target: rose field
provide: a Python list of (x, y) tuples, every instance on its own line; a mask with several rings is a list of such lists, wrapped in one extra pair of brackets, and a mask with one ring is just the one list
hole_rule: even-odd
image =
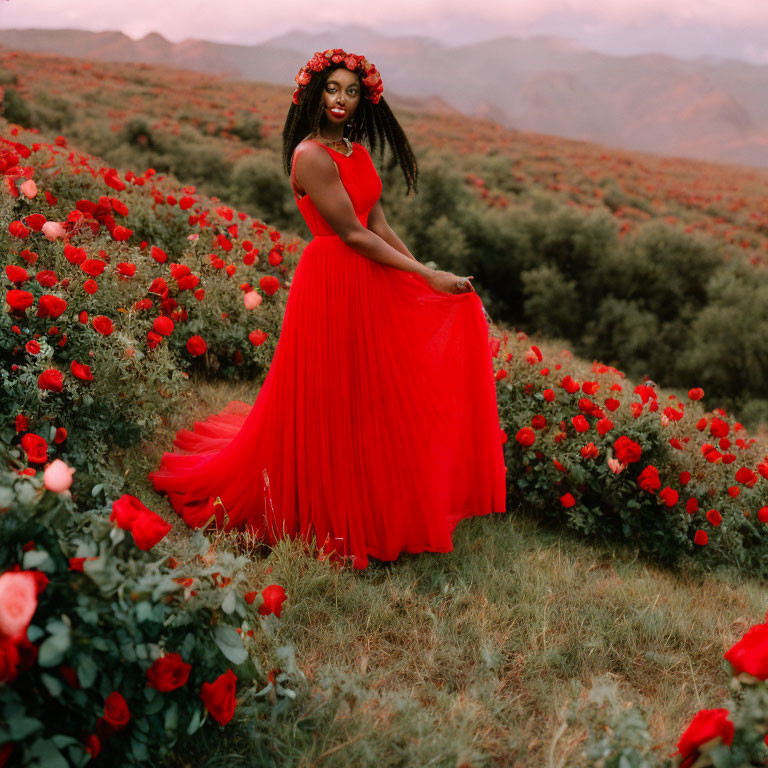
[(507, 469), (508, 513), (464, 520), (455, 531), (453, 553), (408, 555), (358, 571), (316, 542), (282, 541), (272, 549), (240, 532), (220, 532), (225, 514), (214, 496), (192, 528), (146, 480), (177, 432), (236, 399), (253, 402), (273, 356), (293, 272), (307, 237), (280, 166), (280, 116), (292, 90), (136, 65), (114, 65), (0, 50), (0, 243), (3, 302), (0, 323), (0, 764), (51, 767), (99, 764), (182, 766), (565, 766), (727, 768), (768, 764), (768, 397), (768, 219), (766, 174), (505, 131), (486, 122), (402, 112), (422, 170), (420, 194), (404, 198), (396, 170), (380, 165), (388, 220), (421, 261), (477, 278), (478, 292), (495, 320), (489, 332)]

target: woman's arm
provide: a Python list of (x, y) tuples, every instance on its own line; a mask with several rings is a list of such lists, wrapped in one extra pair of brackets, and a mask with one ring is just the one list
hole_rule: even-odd
[[(300, 186), (310, 197), (320, 214), (345, 243), (367, 257), (378, 262), (428, 277), (435, 271), (417, 261), (400, 242), (402, 250), (395, 247), (377, 233), (364, 227), (357, 217), (350, 199), (336, 170), (335, 163), (325, 149), (313, 142), (307, 142), (300, 149), (295, 161), (294, 175)], [(392, 236), (399, 242), (393, 231)]]
[(378, 235), (390, 245), (397, 250), (415, 261), (417, 261), (387, 222), (380, 197), (373, 206), (369, 214), (368, 221), (368, 229), (372, 231)]

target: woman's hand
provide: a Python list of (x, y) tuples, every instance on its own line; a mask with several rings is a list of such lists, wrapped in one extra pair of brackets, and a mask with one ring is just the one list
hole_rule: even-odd
[(438, 291), (450, 294), (457, 294), (474, 292), (474, 288), (470, 281), (474, 276), (459, 276), (446, 271), (437, 270), (433, 270), (424, 276), (429, 285)]

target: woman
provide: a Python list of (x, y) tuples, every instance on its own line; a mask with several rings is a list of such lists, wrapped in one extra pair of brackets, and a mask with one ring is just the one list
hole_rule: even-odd
[(416, 260), (386, 223), (380, 199), (382, 184), (367, 150), (357, 139), (367, 139), (373, 150), (384, 135), (411, 189), (416, 187), (416, 163), (404, 133), (381, 96), (382, 86), (377, 70), (363, 58), (335, 49), (316, 54), (300, 72), (283, 133), (283, 155), (299, 209), (313, 235), (295, 270), (272, 363), (253, 406), (234, 400), (223, 411), (176, 434), (174, 453), (165, 453), (151, 480), (192, 527), (201, 527), (215, 515), (218, 526), (247, 529), (270, 544), (283, 536), (314, 538), (323, 551), (365, 569), (371, 557), (390, 562), (403, 552), (452, 551), (452, 531), (461, 518), (506, 510), (505, 471), (487, 324), (481, 302), (468, 278), (430, 269)]

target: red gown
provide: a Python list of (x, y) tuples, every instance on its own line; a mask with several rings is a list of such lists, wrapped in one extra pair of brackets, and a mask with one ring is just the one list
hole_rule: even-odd
[[(157, 491), (167, 493), (170, 503), (191, 527), (203, 527), (215, 513), (218, 527), (247, 529), (271, 545), (281, 536), (315, 538), (326, 552), (348, 557), (355, 568), (367, 568), (369, 556), (391, 562), (402, 552), (451, 552), (453, 529), (462, 518), (506, 511), (506, 480), (488, 327), (480, 298), (475, 292), (452, 295), (435, 290), (420, 275), (376, 262), (345, 244), (320, 214), (307, 194), (295, 201), (314, 237), (306, 246), (295, 269), (272, 362), (253, 405), (233, 400), (219, 413), (176, 433), (173, 452), (164, 452), (159, 468), (148, 475)], [(366, 228), (368, 215), (383, 186), (366, 147), (356, 142), (350, 157), (320, 143), (331, 154), (360, 223)]]

